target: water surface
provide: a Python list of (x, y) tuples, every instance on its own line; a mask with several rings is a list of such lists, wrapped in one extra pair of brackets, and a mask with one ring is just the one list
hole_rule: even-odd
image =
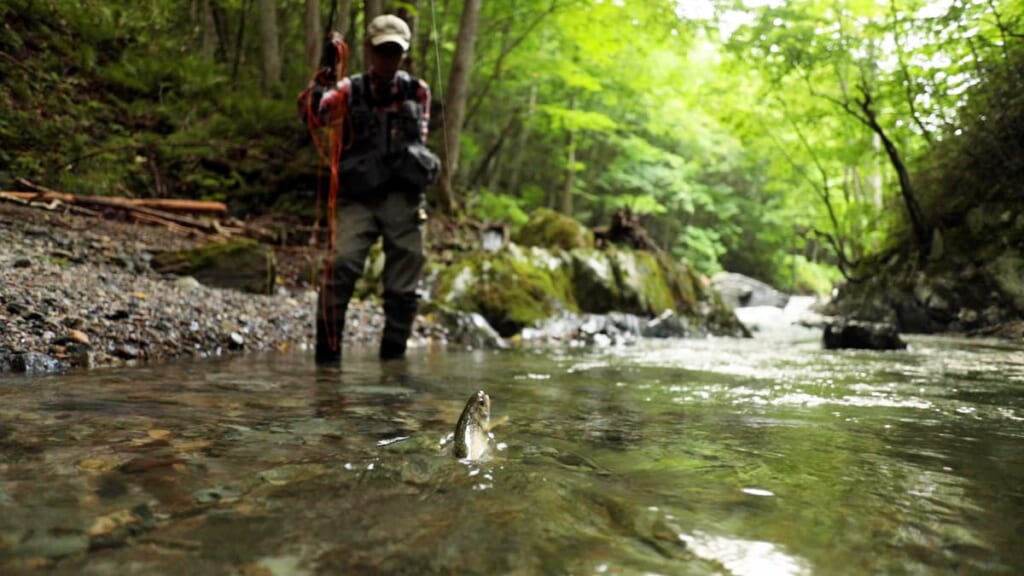
[[(632, 347), (593, 350), (492, 352), (413, 350), (407, 362), (380, 364), (369, 350), (346, 351), (345, 371), (316, 370), (309, 354), (272, 355), (80, 373), (56, 377), (0, 379), (0, 572), (80, 574), (735, 574), (739, 575), (1017, 573), (1024, 571), (1024, 349), (997, 342), (913, 337), (907, 352), (821, 351), (816, 332), (793, 329), (760, 334), (754, 339), (644, 341)], [(496, 430), (494, 455), (484, 462), (456, 462), (441, 444), (470, 394), (480, 387), (492, 395), (493, 415), (510, 417)]]

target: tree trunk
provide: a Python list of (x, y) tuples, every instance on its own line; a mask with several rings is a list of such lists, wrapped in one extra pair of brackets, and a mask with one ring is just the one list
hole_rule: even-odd
[(201, 40), (201, 51), (204, 58), (209, 61), (214, 61), (217, 55), (218, 41), (218, 37), (213, 9), (211, 4), (211, 0), (200, 0), (199, 7), (201, 22), (202, 35)]
[(419, 16), (420, 0), (407, 0), (396, 10), (396, 14), (409, 24), (411, 35), (410, 47), (405, 64), (406, 69), (413, 75), (417, 72), (419, 60), (425, 59), (425, 54), (417, 49), (416, 41), (419, 27)]
[(864, 89), (862, 100), (857, 102), (864, 115), (863, 120), (880, 139), (890, 161), (897, 174), (901, 193), (918, 247), (918, 263), (924, 263), (927, 259), (931, 250), (932, 230), (928, 224), (916, 198), (909, 171), (902, 159), (898, 149), (888, 136), (884, 129), (879, 123), (872, 107), (872, 99), (870, 93)]
[(244, 54), (243, 49), (246, 25), (246, 20), (252, 4), (252, 0), (245, 0), (242, 7), (242, 11), (240, 15), (238, 28), (236, 36), (235, 50), (232, 71), (232, 81), (237, 81), (240, 66), (244, 59)]
[(281, 60), (278, 45), (278, 30), (275, 0), (259, 0), (260, 30), (260, 41), (263, 70), (263, 91), (266, 96), (277, 96), (281, 81)]
[(225, 63), (229, 61), (230, 53), (230, 34), (224, 7), (216, 0), (206, 0), (212, 22), (212, 26), (215, 32), (216, 44), (214, 56), (215, 61), (219, 63)]
[(463, 9), (449, 84), (444, 110), (447, 132), (445, 136), (445, 158), (439, 183), (441, 209), (450, 214), (457, 212), (459, 207), (453, 187), (453, 180), (458, 171), (459, 151), (463, 120), (465, 115), (470, 73), (472, 64), (479, 17), (483, 0), (466, 0)]
[[(567, 147), (566, 164), (565, 183), (560, 197), (559, 208), (562, 213), (571, 217), (573, 210), (573, 191), (575, 184), (576, 166), (576, 130), (570, 127), (567, 131)], [(570, 97), (569, 109), (574, 111), (576, 104), (576, 95), (574, 94)]]
[(384, 0), (365, 0), (362, 3), (362, 27), (356, 27), (354, 21), (352, 24), (352, 40), (348, 44), (359, 57), (359, 66), (353, 70), (362, 70), (370, 65), (370, 56), (366, 53), (366, 49), (357, 49), (356, 46), (366, 47), (365, 41), (368, 27), (371, 20), (384, 13)]
[(364, 0), (364, 32), (365, 30), (365, 25), (368, 25), (373, 18), (384, 13), (384, 2), (381, 0)]
[(304, 19), (305, 41), (305, 49), (306, 67), (310, 70), (316, 69), (320, 60), (324, 36), (322, 35), (320, 13), (320, 4), (319, 0), (305, 0), (305, 15)]
[(518, 196), (519, 192), (520, 176), (522, 172), (523, 154), (529, 142), (529, 128), (531, 119), (535, 112), (537, 97), (537, 84), (531, 85), (526, 114), (522, 122), (517, 145), (515, 147), (515, 156), (511, 163), (510, 171), (507, 184), (509, 193)]

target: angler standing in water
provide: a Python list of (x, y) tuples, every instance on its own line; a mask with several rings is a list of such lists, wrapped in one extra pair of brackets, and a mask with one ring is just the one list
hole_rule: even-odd
[(299, 97), (300, 112), (311, 127), (332, 126), (341, 153), (337, 165), (337, 209), (335, 214), (337, 234), (333, 257), (328, 260), (317, 307), (315, 360), (318, 364), (337, 365), (341, 361), (346, 309), (372, 243), (382, 236), (385, 259), (383, 274), (383, 306), (386, 318), (380, 348), (381, 359), (403, 358), (418, 306), (416, 288), (425, 261), (422, 230), (426, 217), (422, 202), (426, 186), (435, 180), (441, 162), (426, 147), (431, 93), (427, 83), (400, 69), (410, 45), (410, 28), (395, 14), (375, 17), (366, 29), (365, 49), (369, 66), (367, 72), (336, 80), (343, 54), (340, 34), (332, 39), (335, 58), (319, 71), (310, 86)]

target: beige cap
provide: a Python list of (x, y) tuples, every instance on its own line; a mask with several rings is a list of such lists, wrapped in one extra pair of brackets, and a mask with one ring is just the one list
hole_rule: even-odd
[(371, 45), (376, 46), (387, 43), (392, 42), (401, 46), (404, 51), (409, 49), (411, 34), (410, 29), (406, 23), (400, 18), (394, 15), (387, 14), (375, 17), (370, 23), (367, 28), (367, 37), (369, 38)]

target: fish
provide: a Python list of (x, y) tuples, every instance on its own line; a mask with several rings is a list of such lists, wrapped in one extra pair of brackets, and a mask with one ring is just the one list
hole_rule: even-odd
[(457, 422), (454, 432), (453, 456), (460, 459), (478, 460), (484, 456), (489, 448), (490, 438), (489, 432), (492, 427), (490, 423), (490, 410), (491, 404), (489, 395), (481, 389), (470, 396)]

